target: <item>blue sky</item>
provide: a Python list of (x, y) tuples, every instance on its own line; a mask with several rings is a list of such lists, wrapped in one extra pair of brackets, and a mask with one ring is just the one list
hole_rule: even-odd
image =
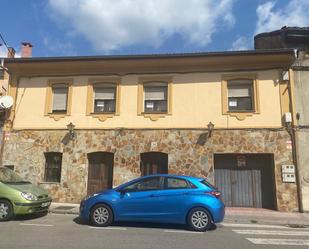
[[(0, 0), (1, 25), (0, 30), (8, 45), (14, 47), (19, 54), (20, 42), (27, 41), (33, 44), (33, 56), (53, 56), (123, 54), (181, 53), (186, 52), (240, 50), (253, 49), (253, 36), (258, 33), (279, 29), (283, 26), (309, 26), (309, 0), (153, 0), (26, 0)], [(4, 46), (0, 46), (0, 57), (5, 56), (6, 52)]]

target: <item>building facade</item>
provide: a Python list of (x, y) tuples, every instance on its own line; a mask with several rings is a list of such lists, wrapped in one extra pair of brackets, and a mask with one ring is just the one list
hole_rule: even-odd
[(282, 119), (285, 113), (290, 111), (289, 96), (286, 81), (282, 81), (280, 72), (290, 67), (294, 59), (294, 50), (257, 51), (164, 55), (46, 58), (23, 58), (5, 61), (10, 73), (10, 95), (14, 97), (15, 103), (5, 125), (6, 131), (3, 152), (3, 165), (10, 165), (23, 176), (49, 190), (56, 202), (79, 202), (85, 195), (115, 186), (142, 175), (165, 173), (192, 175), (206, 177), (222, 190), (224, 200), (228, 206), (262, 207), (285, 211), (298, 211), (297, 186), (295, 182), (285, 182), (282, 177), (281, 166), (293, 162), (290, 136)]
[(293, 101), (292, 108), (291, 108), (293, 115), (293, 124), (292, 124), (295, 147), (295, 163), (296, 161), (299, 177), (299, 186), (301, 198), (300, 201), (300, 210), (309, 212), (309, 157), (308, 153), (309, 137), (309, 59), (309, 27), (297, 28), (299, 27), (283, 27), (282, 29), (267, 33), (258, 34), (255, 38), (255, 45), (256, 49), (267, 49), (290, 48), (295, 49), (295, 61), (291, 69), (291, 89)]

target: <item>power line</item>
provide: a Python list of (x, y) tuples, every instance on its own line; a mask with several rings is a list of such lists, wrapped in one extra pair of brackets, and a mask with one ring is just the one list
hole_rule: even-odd
[[(14, 58), (14, 54), (12, 52), (10, 48), (9, 50), (9, 48), (1, 33), (0, 34), (0, 38), (7, 49), (11, 57)], [(1, 42), (0, 45), (2, 45)]]

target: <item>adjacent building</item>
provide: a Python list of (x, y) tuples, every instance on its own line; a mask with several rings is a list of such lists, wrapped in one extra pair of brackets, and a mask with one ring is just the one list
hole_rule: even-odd
[(84, 196), (102, 189), (110, 188), (142, 175), (161, 173), (183, 174), (206, 177), (221, 189), (227, 206), (261, 207), (284, 211), (297, 211), (299, 207), (296, 180), (282, 178), (282, 166), (294, 164), (290, 136), (283, 117), (291, 111), (288, 87), (290, 83), (281, 77), (283, 71), (288, 70), (296, 58), (293, 48), (251, 51), (184, 54), (40, 58), (5, 59), (5, 65), (10, 72), (9, 93), (16, 100), (5, 125), (5, 145), (3, 149), (3, 164), (12, 166), (22, 175), (48, 189), (56, 202), (79, 202)]
[(295, 158), (295, 162), (298, 167), (299, 183), (299, 188), (301, 195), (300, 203), (301, 211), (309, 211), (309, 157), (308, 153), (309, 139), (309, 27), (300, 28), (298, 27), (283, 27), (282, 29), (267, 33), (258, 34), (255, 38), (255, 49), (267, 49), (290, 48), (295, 49), (295, 61), (291, 69), (291, 77), (290, 81), (292, 82), (290, 90), (292, 93), (291, 105), (293, 114), (292, 133), (294, 137)]

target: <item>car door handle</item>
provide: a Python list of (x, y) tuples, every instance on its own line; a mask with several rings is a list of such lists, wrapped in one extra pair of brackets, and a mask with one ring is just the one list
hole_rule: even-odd
[(156, 197), (156, 195), (152, 194), (148, 196), (150, 197), (153, 198), (151, 197)]

